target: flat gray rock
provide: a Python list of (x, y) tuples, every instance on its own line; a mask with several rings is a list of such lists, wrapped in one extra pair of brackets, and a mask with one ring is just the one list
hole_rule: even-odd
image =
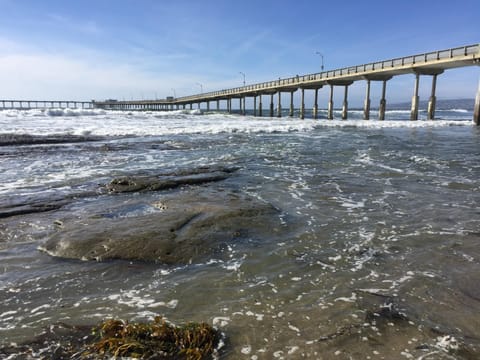
[[(266, 236), (270, 236), (282, 227), (277, 210), (270, 205), (243, 194), (201, 187), (195, 189), (191, 188), (158, 198), (152, 203), (139, 203), (126, 205), (107, 214), (94, 215), (88, 218), (63, 222), (40, 249), (54, 256), (65, 258), (88, 260), (108, 260), (115, 259), (149, 261), (171, 264), (186, 264), (208, 258), (224, 248), (226, 244), (248, 238), (260, 239)], [(141, 209), (138, 216), (133, 209)]]

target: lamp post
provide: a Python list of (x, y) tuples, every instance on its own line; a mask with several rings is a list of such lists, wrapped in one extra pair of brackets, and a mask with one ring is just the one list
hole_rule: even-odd
[(203, 92), (203, 85), (199, 83), (196, 83), (196, 85), (200, 86), (201, 92), (202, 94)]
[(170, 89), (173, 91), (174, 98), (176, 98), (176, 92), (174, 88)]
[(238, 73), (241, 74), (243, 77), (243, 85), (244, 87), (246, 83), (245, 78), (245, 73), (241, 72)]
[(323, 54), (317, 51), (318, 52), (314, 53), (321, 56), (321, 62), (322, 60), (321, 67), (322, 72), (324, 69), (324, 58)]

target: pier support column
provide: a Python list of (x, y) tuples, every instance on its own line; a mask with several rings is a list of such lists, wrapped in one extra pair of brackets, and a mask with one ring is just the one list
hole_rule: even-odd
[(190, 110), (193, 110), (193, 103), (190, 103)]
[(334, 107), (333, 98), (333, 93), (334, 87), (331, 83), (330, 85), (330, 94), (328, 106), (328, 118), (329, 120), (333, 120), (333, 105)]
[(416, 73), (415, 85), (414, 90), (414, 94), (412, 98), (411, 113), (411, 120), (418, 120), (418, 116), (419, 98), (418, 94), (419, 88), (420, 73)]
[(386, 104), (386, 88), (387, 80), (383, 80), (382, 89), (382, 96), (380, 101), (379, 112), (379, 120), (385, 120)]
[(291, 91), (290, 94), (290, 104), (289, 113), (289, 117), (293, 117), (294, 115), (294, 91)]
[(255, 118), (257, 115), (257, 97), (258, 96), (254, 95), (253, 100), (254, 104), (253, 105), (253, 114)]
[(227, 111), (230, 115), (232, 111), (231, 98), (228, 98), (227, 101)]
[(207, 112), (211, 111), (210, 110), (210, 101), (208, 101), (206, 102), (207, 108)]
[(313, 114), (313, 118), (316, 119), (318, 118), (318, 88), (315, 88), (314, 91), (315, 91), (314, 96), (314, 101)]
[(370, 89), (371, 81), (367, 79), (366, 94), (364, 105), (364, 120), (369, 120), (370, 118)]
[(281, 114), (282, 109), (281, 104), (281, 91), (279, 91), (278, 94), (278, 98), (277, 113), (277, 117), (280, 118), (282, 117), (282, 112)]
[(474, 108), (474, 114), (473, 119), (474, 123), (478, 126), (480, 126), (480, 80), (477, 92), (476, 97)]
[(432, 84), (431, 95), (429, 99), (427, 113), (428, 111), (428, 120), (434, 120), (436, 103), (436, 83), (438, 74), (434, 74), (432, 77)]
[(259, 113), (259, 116), (262, 117), (262, 94), (259, 94), (259, 105), (258, 109)]
[(243, 105), (242, 103), (243, 113), (241, 114), (246, 115), (246, 99), (245, 95), (242, 99), (242, 101)]
[(239, 98), (239, 113), (242, 114), (242, 98)]
[(305, 96), (305, 89), (303, 88), (301, 88), (301, 98), (300, 115), (300, 119), (302, 119), (302, 121), (305, 117), (305, 98), (304, 100)]
[(344, 98), (342, 110), (342, 119), (345, 120), (348, 118), (348, 85), (345, 85), (344, 96)]
[(219, 111), (220, 109), (220, 100), (217, 100), (216, 103), (216, 110)]
[(274, 94), (271, 94), (270, 105), (270, 117), (273, 117), (274, 115)]

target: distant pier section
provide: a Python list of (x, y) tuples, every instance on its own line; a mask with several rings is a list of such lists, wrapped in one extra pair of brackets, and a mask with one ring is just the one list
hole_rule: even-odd
[[(365, 81), (365, 97), (362, 116), (366, 120), (370, 119), (370, 109), (371, 105), (370, 92), (371, 83), (377, 81), (382, 83), (382, 92), (380, 102), (378, 106), (379, 111), (378, 120), (384, 120), (387, 107), (387, 82), (395, 76), (410, 74), (414, 76), (410, 119), (418, 120), (419, 106), (419, 87), (421, 76), (427, 76), (431, 78), (431, 92), (428, 101), (427, 118), (433, 120), (435, 116), (437, 79), (445, 70), (463, 67), (480, 65), (480, 44), (464, 46), (414, 55), (316, 73), (286, 78), (233, 88), (175, 98), (171, 97), (159, 100), (140, 100), (124, 101), (114, 100), (83, 102), (75, 102), (87, 108), (97, 108), (113, 110), (174, 110), (200, 108), (201, 104), (205, 104), (206, 110), (220, 110), (220, 102), (224, 101), (228, 112), (233, 112), (233, 101), (237, 99), (240, 113), (245, 114), (245, 98), (253, 98), (253, 116), (282, 116), (281, 93), (290, 93), (289, 116), (294, 116), (294, 93), (300, 90), (299, 116), (302, 120), (305, 116), (305, 91), (314, 91), (313, 117), (318, 119), (318, 92), (325, 86), (329, 92), (328, 110), (327, 119), (334, 119), (334, 108), (333, 97), (335, 88), (343, 89), (342, 119), (348, 119), (348, 90), (350, 85), (357, 81)], [(0, 100), (0, 106), (20, 108), (25, 104), (28, 109), (36, 101)], [(480, 84), (479, 82), (474, 109), (474, 123), (480, 126)], [(263, 100), (265, 96), (269, 101), (267, 109), (263, 109)], [(60, 102), (64, 104), (69, 102)]]
[(63, 100), (65, 101), (37, 100), (0, 100), (0, 109), (15, 109), (19, 110), (42, 109), (94, 109), (94, 101), (71, 101)]

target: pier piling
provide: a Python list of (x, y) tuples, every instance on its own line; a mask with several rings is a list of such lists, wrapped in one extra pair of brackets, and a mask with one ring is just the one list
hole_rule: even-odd
[(259, 94), (259, 116), (262, 117), (262, 96), (263, 95)]
[(385, 120), (386, 106), (386, 88), (387, 80), (383, 80), (382, 89), (382, 94), (379, 107), (379, 120)]
[(474, 123), (478, 126), (480, 126), (480, 79), (479, 82), (478, 89), (477, 91), (475, 103), (474, 108), (474, 115), (473, 119)]
[(437, 78), (438, 74), (434, 74), (432, 77), (432, 82), (431, 95), (429, 99), (427, 113), (428, 111), (428, 120), (434, 120), (435, 115), (436, 99), (436, 94), (435, 96), (436, 90), (436, 86)]
[(348, 117), (348, 86), (350, 85), (345, 85), (344, 96), (344, 98), (342, 110), (342, 120), (346, 120)]
[(411, 110), (411, 114), (410, 119), (413, 120), (418, 120), (418, 116), (419, 98), (418, 91), (419, 93), (419, 85), (420, 75), (418, 72), (415, 74), (416, 78), (415, 79), (414, 94), (412, 98)]
[(277, 117), (280, 118), (282, 117), (281, 110), (282, 112), (281, 103), (281, 93), (279, 90), (278, 95), (278, 102), (277, 113)]
[(301, 88), (301, 98), (300, 115), (300, 119), (302, 119), (302, 121), (305, 117), (305, 101), (304, 103), (305, 97), (305, 89), (303, 88)]
[(273, 92), (270, 96), (270, 117), (274, 117), (274, 94)]
[(330, 94), (328, 106), (328, 119), (331, 120), (333, 119), (333, 105), (334, 107), (333, 98), (333, 94), (334, 88), (333, 84), (330, 84)]
[(294, 91), (291, 91), (290, 94), (290, 101), (289, 116), (292, 117), (294, 116)]
[(369, 120), (370, 118), (370, 85), (371, 80), (367, 79), (366, 90), (366, 94), (364, 104), (364, 120)]

